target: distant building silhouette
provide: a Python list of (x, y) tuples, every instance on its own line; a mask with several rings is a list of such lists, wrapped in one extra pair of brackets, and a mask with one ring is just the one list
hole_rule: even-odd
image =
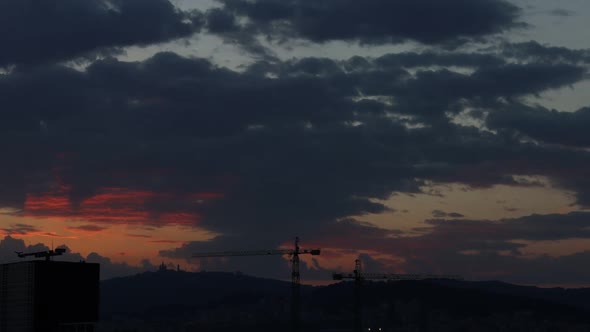
[(67, 332), (71, 331), (82, 332), (94, 331), (99, 318), (99, 277), (100, 265), (95, 263), (34, 260), (0, 265), (0, 332)]

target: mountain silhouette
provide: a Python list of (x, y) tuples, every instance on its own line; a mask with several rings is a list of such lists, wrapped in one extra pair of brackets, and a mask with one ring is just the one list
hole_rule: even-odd
[[(517, 331), (526, 330), (557, 331), (590, 331), (590, 307), (585, 301), (590, 293), (590, 289), (542, 288), (516, 285), (495, 281), (478, 282), (453, 280), (424, 280), (420, 281), (371, 282), (366, 280), (361, 287), (361, 311), (364, 325), (392, 331), (396, 329), (415, 329), (419, 331)], [(230, 331), (238, 328), (242, 331), (266, 331), (289, 330), (290, 319), (291, 282), (261, 278), (236, 273), (216, 272), (189, 272), (165, 270), (106, 280), (101, 283), (101, 321), (98, 331)], [(324, 286), (301, 285), (303, 331), (328, 331), (337, 329), (351, 331), (353, 319), (357, 313), (354, 303), (354, 282), (346, 281)]]

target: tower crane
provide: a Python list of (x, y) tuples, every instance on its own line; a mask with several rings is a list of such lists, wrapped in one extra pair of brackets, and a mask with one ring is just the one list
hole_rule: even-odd
[(29, 256), (33, 256), (36, 258), (45, 258), (46, 261), (50, 261), (51, 257), (61, 255), (67, 250), (64, 248), (58, 248), (54, 250), (50, 250), (35, 252), (27, 253), (16, 251), (14, 252), (19, 256), (17, 257), (23, 258)]
[(355, 262), (355, 270), (351, 273), (332, 273), (333, 280), (353, 279), (355, 283), (354, 291), (355, 295), (354, 306), (354, 332), (362, 332), (362, 303), (361, 290), (363, 281), (368, 279), (375, 280), (388, 280), (392, 281), (413, 280), (438, 280), (442, 279), (463, 280), (462, 276), (454, 275), (419, 274), (405, 274), (383, 273), (363, 273), (361, 261), (358, 258)]
[(299, 245), (299, 237), (296, 236), (293, 249), (277, 249), (263, 250), (241, 251), (202, 252), (193, 254), (193, 258), (215, 257), (236, 256), (254, 256), (277, 255), (287, 255), (291, 257), (290, 259), (292, 267), (291, 278), (291, 313), (292, 327), (294, 332), (298, 332), (300, 328), (300, 273), (299, 268), (300, 262), (299, 255), (307, 254), (314, 255), (320, 255), (321, 249), (302, 249)]

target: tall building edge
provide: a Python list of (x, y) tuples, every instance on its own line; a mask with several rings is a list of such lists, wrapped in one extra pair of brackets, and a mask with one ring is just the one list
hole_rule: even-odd
[(94, 332), (99, 318), (100, 286), (100, 265), (95, 263), (35, 260), (12, 263), (0, 264), (0, 332)]

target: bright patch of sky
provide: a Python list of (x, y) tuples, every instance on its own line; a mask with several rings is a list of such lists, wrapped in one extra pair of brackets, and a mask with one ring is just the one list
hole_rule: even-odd
[(448, 184), (450, 185), (435, 185), (429, 189), (431, 194), (397, 194), (382, 202), (396, 212), (376, 215), (368, 215), (359, 217), (359, 219), (373, 223), (382, 227), (410, 232), (425, 220), (434, 218), (432, 211), (437, 210), (448, 213), (460, 213), (467, 219), (480, 220), (498, 220), (504, 218), (516, 218), (534, 214), (543, 214), (566, 213), (577, 210), (572, 204), (575, 200), (570, 193), (548, 187), (517, 187), (500, 185), (483, 189), (470, 189), (460, 185)]
[[(524, 9), (524, 20), (532, 26), (527, 29), (522, 29), (507, 36), (510, 40), (516, 42), (525, 42), (533, 40), (543, 44), (574, 49), (585, 49), (590, 48), (590, 41), (586, 33), (590, 19), (590, 2), (586, 0), (568, 0), (564, 1), (542, 0), (512, 0), (515, 4)], [(590, 106), (590, 96), (586, 93), (590, 87), (590, 82), (584, 81), (569, 87), (547, 91), (537, 96), (532, 96), (527, 100), (533, 104), (538, 103), (545, 107), (563, 111), (573, 112), (583, 107)]]
[(525, 21), (533, 26), (529, 29), (525, 29), (511, 35), (509, 38), (515, 41), (524, 41), (535, 40), (541, 43), (577, 49), (590, 48), (590, 40), (585, 32), (588, 28), (588, 23), (590, 19), (590, 2), (586, 0), (568, 0), (564, 1), (544, 0), (512, 0), (515, 4), (523, 8)]

